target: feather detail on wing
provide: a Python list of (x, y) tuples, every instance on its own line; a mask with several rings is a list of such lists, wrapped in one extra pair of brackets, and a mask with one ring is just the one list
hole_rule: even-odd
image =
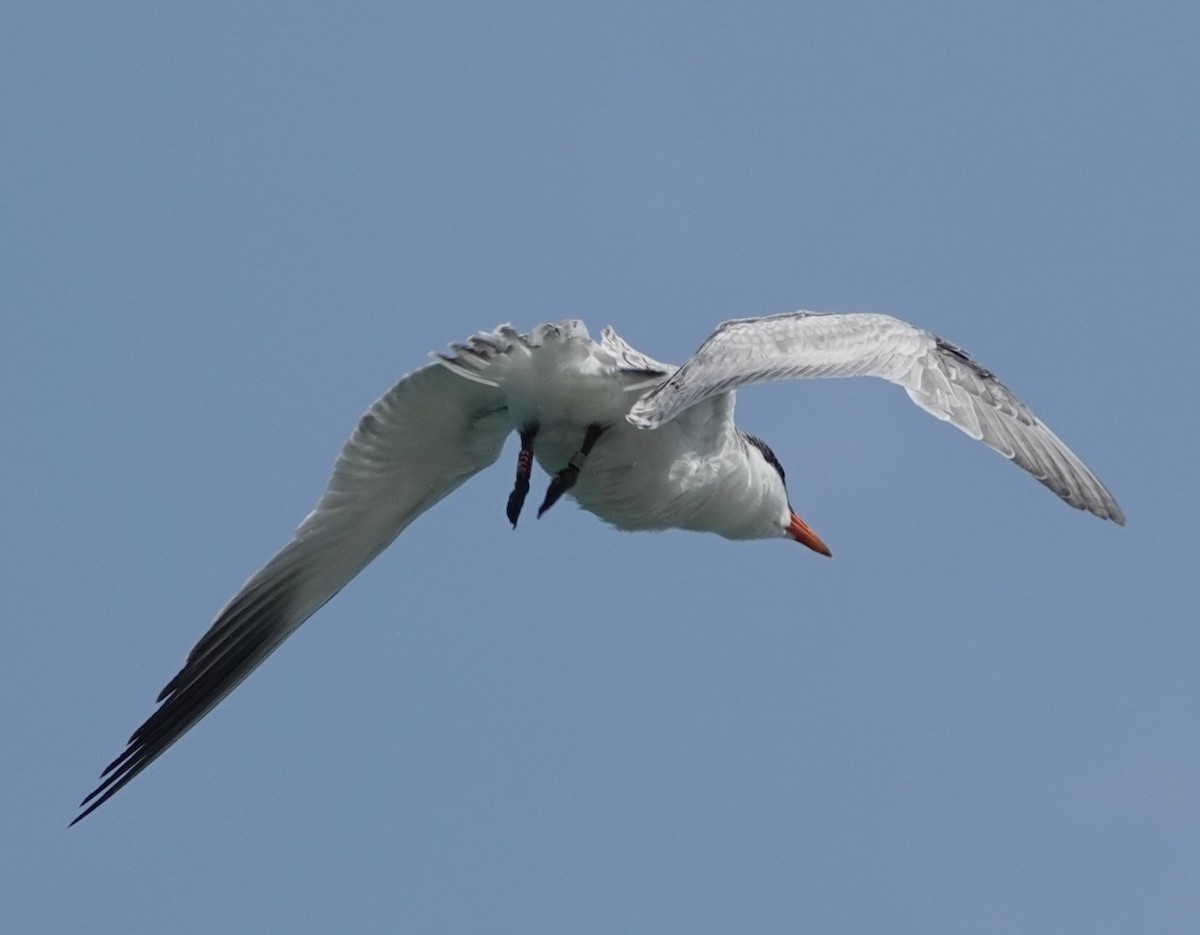
[(467, 380), (436, 363), (407, 375), (365, 413), (338, 458), (328, 486), (312, 513), (301, 523), (292, 540), (243, 586), (189, 653), (183, 667), (159, 695), (160, 706), (132, 736), (125, 751), (103, 771), (103, 782), (83, 802), (76, 823), (110, 798), (181, 737), (271, 654), (284, 640), (366, 566), (418, 516), (497, 458), (510, 428), (500, 391)]
[(890, 316), (875, 314), (825, 314), (799, 312), (762, 318), (724, 322), (677, 372), (639, 399), (627, 417), (637, 427), (653, 429), (704, 399), (749, 384), (781, 379), (874, 376), (902, 385), (912, 400), (926, 411), (992, 447), (1030, 473), (1070, 505), (1123, 525), (1125, 516), (1102, 482), (1010, 390), (957, 346)]
[(601, 333), (601, 347), (610, 354), (623, 375), (624, 389), (628, 392), (642, 389), (660, 383), (663, 379), (676, 371), (677, 367), (657, 361), (628, 344), (611, 326), (606, 326)]

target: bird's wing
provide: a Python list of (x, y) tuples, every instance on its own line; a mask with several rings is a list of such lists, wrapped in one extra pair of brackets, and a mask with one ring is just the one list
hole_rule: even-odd
[(740, 386), (777, 379), (876, 376), (903, 386), (911, 399), (926, 411), (992, 447), (1029, 472), (1070, 505), (1123, 525), (1125, 516), (1109, 492), (1085, 464), (1002, 383), (955, 345), (892, 317), (878, 314), (826, 314), (796, 313), (724, 322), (679, 370), (636, 402), (627, 417), (636, 427), (655, 428), (701, 400)]
[(601, 347), (609, 353), (618, 370), (626, 376), (625, 390), (633, 390), (656, 384), (677, 370), (675, 366), (657, 361), (628, 344), (610, 325), (602, 330)]
[(161, 691), (158, 709), (134, 732), (125, 751), (104, 770), (102, 783), (83, 801), (76, 823), (110, 798), (181, 737), (271, 654), (282, 642), (394, 540), (410, 522), (498, 457), (510, 427), (501, 391), (466, 380), (436, 363), (409, 374), (368, 409), (340, 454), (325, 492), (288, 544), (245, 584), (189, 653), (182, 669)]

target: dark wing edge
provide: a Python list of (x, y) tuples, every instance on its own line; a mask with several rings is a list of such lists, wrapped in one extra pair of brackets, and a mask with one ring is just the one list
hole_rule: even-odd
[(1005, 385), (958, 347), (934, 336), (934, 345), (923, 358), (922, 365), (911, 369), (905, 390), (914, 403), (940, 420), (950, 422), (972, 438), (981, 441), (1021, 467), (1070, 506), (1123, 526), (1127, 519), (1109, 490), (1082, 460)]
[(461, 378), (441, 365), (431, 364), (404, 377), (363, 415), (336, 462), (330, 482), (312, 513), (302, 522), (291, 541), (242, 587), (188, 654), (185, 664), (158, 696), (159, 707), (131, 736), (124, 751), (103, 770), (100, 783), (81, 803), (72, 826), (96, 810), (157, 759), (257, 668), (279, 645), (395, 539), (410, 522), (497, 458), (510, 428), (500, 391)]

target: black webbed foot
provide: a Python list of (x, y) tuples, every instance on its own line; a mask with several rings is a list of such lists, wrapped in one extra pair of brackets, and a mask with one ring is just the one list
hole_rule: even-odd
[(554, 476), (549, 486), (544, 500), (538, 511), (539, 520), (543, 514), (561, 498), (562, 494), (574, 486), (578, 478), (579, 468), (570, 463), (567, 468), (560, 471)]
[(514, 487), (508, 498), (506, 509), (506, 515), (515, 530), (525, 499), (530, 487), (530, 480), (533, 458), (533, 441), (538, 430), (534, 427), (521, 430), (520, 434), (521, 448), (518, 457), (516, 477)]
[(592, 448), (606, 427), (597, 423), (593, 423), (588, 426), (581, 448), (570, 459), (567, 466), (554, 476), (548, 489), (544, 500), (538, 511), (538, 519), (560, 499), (563, 494), (575, 485), (585, 461)]

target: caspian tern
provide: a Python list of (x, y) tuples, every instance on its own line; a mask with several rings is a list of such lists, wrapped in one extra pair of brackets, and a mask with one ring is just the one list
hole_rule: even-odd
[(791, 538), (826, 556), (829, 548), (790, 507), (783, 468), (767, 445), (733, 423), (734, 391), (739, 386), (783, 378), (876, 376), (901, 385), (917, 405), (1010, 458), (1072, 506), (1123, 525), (1124, 514), (1103, 484), (1015, 395), (959, 347), (885, 314), (796, 313), (725, 322), (679, 368), (650, 359), (607, 328), (597, 344), (578, 320), (542, 325), (523, 335), (507, 325), (475, 336), (402, 379), (366, 412), (338, 458), (326, 490), (293, 537), (229, 602), (158, 697), (159, 707), (132, 735), (124, 752), (103, 771), (101, 784), (83, 800), (76, 823), (113, 796), (181, 737), (427, 509), (497, 459), (510, 432), (520, 436), (516, 483), (507, 503), (507, 517), (516, 526), (529, 485), (533, 458), (553, 477), (538, 516), (567, 492), (585, 509), (621, 530), (684, 529), (713, 532), (730, 539)]

